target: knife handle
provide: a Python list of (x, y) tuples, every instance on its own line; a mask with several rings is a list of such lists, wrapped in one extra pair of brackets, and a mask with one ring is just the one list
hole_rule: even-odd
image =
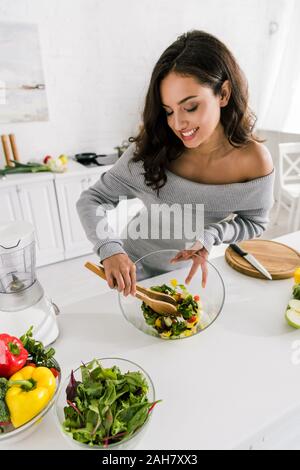
[(229, 246), (238, 254), (243, 257), (247, 255), (248, 253), (246, 252), (241, 248), (237, 245), (235, 244), (230, 244)]

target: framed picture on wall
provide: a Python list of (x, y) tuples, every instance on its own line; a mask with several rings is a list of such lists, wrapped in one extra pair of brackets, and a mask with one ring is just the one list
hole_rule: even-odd
[(43, 121), (48, 120), (48, 113), (47, 100), (40, 48), (38, 28), (36, 24), (4, 22), (0, 22), (0, 123), (28, 122), (33, 121)]

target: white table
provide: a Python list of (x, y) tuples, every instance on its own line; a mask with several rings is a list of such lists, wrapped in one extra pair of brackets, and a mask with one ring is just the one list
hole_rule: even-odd
[[(57, 356), (65, 375), (82, 360), (87, 361), (94, 357), (123, 357), (137, 362), (149, 373), (155, 384), (157, 397), (164, 400), (154, 411), (151, 423), (138, 448), (143, 449), (211, 449), (258, 448), (284, 448), (289, 445), (284, 439), (288, 437), (290, 441), (300, 435), (300, 365), (293, 364), (292, 355), (300, 337), (300, 330), (291, 329), (284, 321), (285, 307), (291, 295), (292, 279), (272, 282), (251, 278), (237, 273), (228, 266), (224, 257), (212, 260), (224, 278), (226, 287), (226, 299), (222, 313), (213, 325), (200, 334), (182, 341), (163, 341), (143, 334), (126, 322), (120, 314), (115, 293), (111, 292), (90, 298), (90, 302), (74, 305), (74, 312), (59, 318), (61, 334), (55, 345)], [(14, 445), (13, 449), (69, 449), (68, 445), (57, 428), (52, 411), (43, 421), (36, 432), (24, 440)], [(300, 231), (277, 239), (299, 250), (300, 246)]]

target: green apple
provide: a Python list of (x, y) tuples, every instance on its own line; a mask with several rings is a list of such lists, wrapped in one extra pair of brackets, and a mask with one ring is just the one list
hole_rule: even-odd
[(287, 308), (285, 315), (286, 320), (289, 325), (295, 328), (300, 329), (300, 312), (292, 308)]
[(290, 308), (296, 310), (300, 315), (300, 300), (295, 299), (291, 299), (289, 302), (289, 306)]

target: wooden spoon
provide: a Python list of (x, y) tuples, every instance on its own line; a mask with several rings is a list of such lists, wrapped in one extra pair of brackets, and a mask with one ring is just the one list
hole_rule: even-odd
[(136, 290), (143, 294), (145, 294), (149, 297), (156, 300), (160, 300), (166, 302), (167, 302), (175, 306), (177, 306), (177, 302), (171, 295), (151, 290), (152, 289), (148, 288), (136, 284)]
[[(136, 284), (136, 297), (144, 302), (158, 314), (167, 315), (174, 315), (179, 316), (182, 315), (178, 312), (176, 307), (177, 303), (169, 294), (159, 293), (143, 287)], [(102, 267), (90, 262), (86, 262), (85, 267), (90, 270), (96, 274), (104, 280), (106, 280), (105, 270)], [(171, 298), (172, 303), (169, 302)]]
[(160, 315), (180, 316), (181, 314), (174, 305), (164, 301), (152, 299), (145, 294), (140, 292), (137, 289), (136, 296), (136, 297), (140, 299), (157, 313)]
[[(177, 306), (177, 302), (171, 295), (151, 290), (151, 289), (145, 287), (138, 284), (136, 284), (136, 290), (142, 293), (147, 295), (149, 297), (156, 300), (161, 300), (172, 304), (173, 305)], [(103, 279), (106, 280), (105, 272), (102, 266), (96, 265), (94, 263), (88, 262), (85, 265), (86, 267), (98, 275)]]

